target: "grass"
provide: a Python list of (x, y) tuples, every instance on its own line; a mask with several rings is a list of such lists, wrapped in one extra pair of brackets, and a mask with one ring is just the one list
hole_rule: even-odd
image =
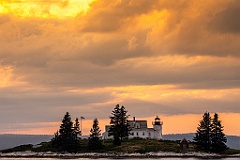
[[(183, 152), (198, 151), (194, 149), (194, 146), (191, 142), (189, 145), (189, 149), (187, 150), (181, 150), (179, 143), (179, 141), (163, 140), (143, 139), (135, 139), (123, 140), (122, 144), (120, 146), (114, 145), (112, 140), (107, 140), (103, 141), (103, 148), (99, 150), (90, 151), (87, 147), (88, 140), (84, 139), (82, 140), (81, 141), (81, 147), (78, 152), (84, 153), (88, 152), (111, 153), (121, 152), (126, 153), (137, 153), (158, 152), (160, 151), (165, 152), (173, 152), (178, 153)], [(2, 152), (4, 153), (9, 152), (24, 151), (45, 152), (47, 151), (58, 152), (58, 150), (52, 146), (50, 142), (44, 142), (39, 144), (42, 146), (35, 148), (31, 144), (23, 145), (11, 149), (3, 150)], [(229, 155), (234, 154), (239, 154), (240, 150), (231, 149), (227, 149), (223, 154)]]
[(240, 150), (232, 149), (230, 148), (226, 150), (223, 154), (231, 155), (236, 154), (240, 154)]
[(32, 146), (34, 145), (31, 144), (27, 144), (25, 145), (21, 145), (10, 149), (2, 150), (3, 153), (17, 152), (17, 151), (21, 152), (19, 151), (25, 151), (32, 150)]
[[(107, 140), (103, 141), (103, 145), (104, 147), (100, 150), (96, 150), (93, 152), (104, 152), (113, 153), (117, 152), (134, 153), (139, 153), (154, 152), (163, 151), (180, 152), (180, 147), (177, 141), (163, 141), (138, 139), (132, 139), (130, 140), (123, 140), (122, 144), (119, 146), (113, 144), (112, 140)], [(42, 146), (35, 148), (31, 144), (18, 146), (11, 149), (4, 150), (1, 152), (8, 152), (25, 151), (44, 152), (48, 151), (57, 152), (57, 149), (52, 146), (50, 142), (44, 142), (39, 144)], [(81, 147), (79, 151), (80, 152), (90, 152), (92, 151), (87, 148), (87, 144), (88, 140), (81, 140)]]
[(162, 151), (169, 152), (181, 152), (180, 146), (178, 142), (180, 141), (162, 141), (147, 139), (131, 139), (129, 140), (124, 140), (120, 146), (116, 146), (111, 143), (113, 142), (109, 140), (105, 141), (104, 140), (105, 151), (108, 152), (118, 152), (133, 153), (137, 153), (156, 152)]

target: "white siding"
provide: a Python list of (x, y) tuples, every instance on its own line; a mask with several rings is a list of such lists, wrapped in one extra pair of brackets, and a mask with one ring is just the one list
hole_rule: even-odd
[[(147, 121), (145, 120), (134, 121), (129, 121), (130, 126), (132, 129), (129, 133), (128, 139), (136, 138), (140, 138), (147, 139), (147, 138), (154, 139), (158, 139), (158, 140), (162, 139), (162, 123), (155, 123), (153, 124), (153, 128), (147, 128)], [(108, 131), (104, 132), (102, 138), (104, 139), (113, 139), (113, 136), (108, 136)], [(160, 121), (161, 120), (157, 117), (156, 119)], [(106, 129), (107, 131), (107, 126), (106, 125)]]
[(129, 139), (136, 138), (141, 138), (145, 139), (149, 137), (148, 136), (147, 131), (143, 131), (141, 130), (139, 131), (130, 131), (129, 138)]

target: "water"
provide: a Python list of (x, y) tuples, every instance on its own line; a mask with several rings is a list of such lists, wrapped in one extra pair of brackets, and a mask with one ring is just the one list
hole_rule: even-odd
[[(0, 160), (60, 160), (57, 158), (0, 158)], [(141, 159), (144, 160), (159, 160), (157, 159), (164, 160), (201, 160), (203, 159), (195, 158), (150, 158), (148, 159)], [(93, 160), (89, 158), (78, 158), (76, 159), (66, 159), (69, 160)], [(239, 160), (239, 158), (221, 158), (221, 160)], [(122, 159), (112, 159), (104, 158), (100, 158), (96, 160), (124, 160)], [(137, 158), (135, 159), (126, 159), (129, 160), (137, 160)], [(210, 160), (219, 160), (217, 159), (207, 159)], [(61, 160), (63, 160), (62, 158)]]

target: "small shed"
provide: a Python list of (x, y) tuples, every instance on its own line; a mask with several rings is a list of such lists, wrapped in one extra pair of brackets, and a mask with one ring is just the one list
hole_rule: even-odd
[(185, 138), (180, 141), (180, 146), (182, 150), (185, 150), (189, 148), (189, 143)]

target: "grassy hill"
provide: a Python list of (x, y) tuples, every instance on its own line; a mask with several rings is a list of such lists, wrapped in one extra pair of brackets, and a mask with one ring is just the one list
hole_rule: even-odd
[[(165, 140), (161, 141), (155, 140), (132, 139), (130, 140), (124, 140), (120, 146), (113, 145), (113, 144), (112, 140), (107, 140), (103, 142), (104, 146), (104, 148), (100, 150), (96, 150), (93, 152), (106, 152), (110, 153), (114, 152), (135, 153), (157, 152), (159, 151), (170, 152), (181, 152), (181, 150), (179, 145), (179, 141), (173, 141)], [(56, 149), (52, 147), (50, 142), (44, 142), (39, 144), (37, 148), (35, 144), (35, 146), (30, 144), (25, 145), (21, 145), (10, 149), (4, 150), (1, 151), (4, 153), (8, 152), (25, 151), (32, 151), (36, 152), (51, 151), (56, 152)], [(92, 151), (88, 150), (87, 145), (88, 140), (87, 139), (83, 140), (81, 140), (81, 147), (79, 151), (82, 152), (90, 152)], [(192, 150), (193, 146), (191, 144), (190, 146), (190, 150)]]
[[(113, 153), (117, 152), (128, 153), (137, 153), (158, 152), (160, 151), (165, 152), (173, 152), (177, 153), (186, 152), (192, 152), (196, 151), (194, 148), (194, 144), (190, 143), (189, 144), (189, 149), (187, 150), (181, 150), (179, 143), (181, 141), (177, 140), (160, 140), (162, 141), (154, 140), (134, 139), (128, 140), (124, 140), (120, 146), (113, 145), (112, 140), (107, 140), (103, 142), (104, 146), (104, 148), (100, 150), (96, 150), (94, 151), (88, 150), (87, 145), (88, 140), (87, 139), (83, 139), (82, 141), (81, 139), (81, 147), (79, 150), (80, 153), (92, 152), (107, 153)], [(57, 152), (57, 150), (56, 149), (52, 147), (50, 142), (44, 142), (37, 146), (35, 144), (35, 146), (30, 144), (26, 145), (22, 145), (11, 149), (3, 150), (2, 152), (4, 153), (20, 151), (29, 151), (40, 152), (44, 152), (48, 151)], [(224, 153), (227, 154), (235, 154), (240, 153), (240, 150), (229, 149)]]
[[(131, 153), (136, 152), (140, 153), (151, 152), (163, 151), (182, 152), (178, 143), (181, 139), (185, 138), (191, 141), (194, 135), (195, 134), (189, 133), (191, 134), (175, 134), (163, 135), (163, 141), (149, 140), (143, 140), (139, 139), (125, 140), (121, 146), (114, 146), (111, 140), (104, 141), (104, 145), (105, 147), (101, 150), (96, 152), (126, 152)], [(48, 141), (54, 136), (46, 135), (0, 135), (0, 150), (4, 150), (4, 152), (23, 151), (30, 150), (38, 152), (43, 151), (57, 151), (52, 147)], [(228, 153), (239, 153), (240, 145), (240, 136), (227, 136), (227, 141), (228, 139), (227, 146), (234, 149), (228, 149)], [(81, 152), (92, 152), (87, 149), (87, 139), (82, 139), (81, 141), (82, 145)], [(193, 144), (190, 143), (190, 149), (187, 151), (194, 151)], [(35, 145), (41, 143), (42, 147), (35, 148), (34, 144)]]

